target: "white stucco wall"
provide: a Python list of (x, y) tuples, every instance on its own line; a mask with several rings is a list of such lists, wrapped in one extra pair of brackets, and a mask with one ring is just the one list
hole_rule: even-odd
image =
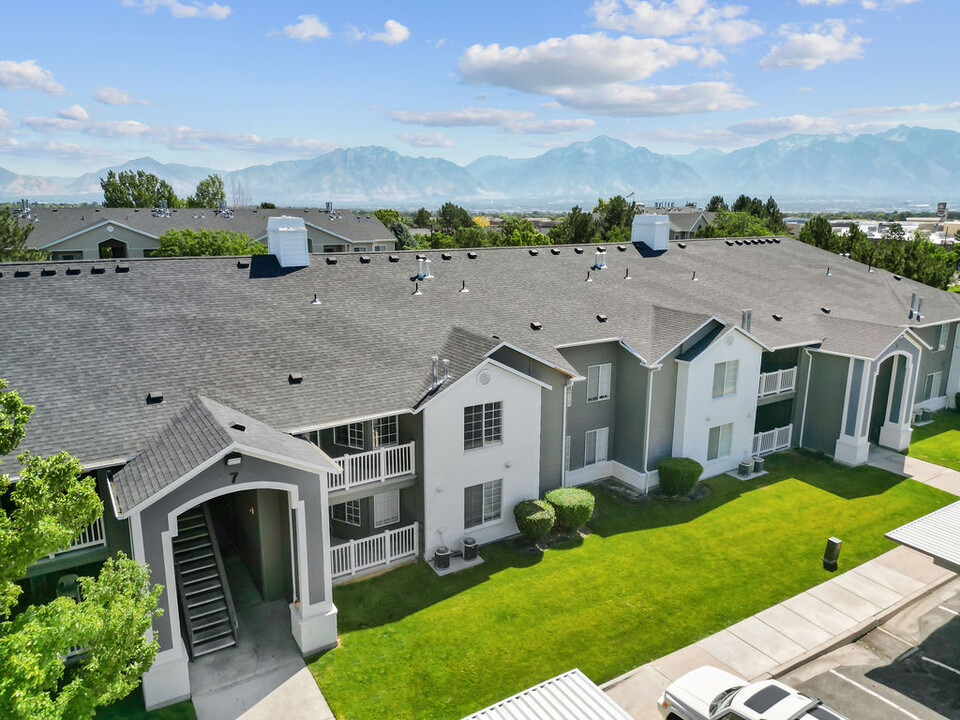
[[(519, 374), (490, 363), (483, 363), (439, 394), (423, 409), (423, 428), (424, 556), (431, 559), (437, 546), (443, 544), (457, 551), (464, 536), (474, 537), (483, 544), (518, 532), (512, 509), (519, 501), (537, 498), (539, 489), (541, 386)], [(502, 402), (502, 443), (464, 451), (464, 407), (496, 401)], [(500, 520), (464, 530), (464, 488), (502, 478), (502, 502)], [(489, 382), (484, 386), (478, 382), (480, 372), (489, 372)]]
[[(674, 457), (688, 457), (696, 460), (704, 466), (703, 476), (707, 477), (725, 472), (737, 467), (739, 461), (751, 456), (762, 350), (759, 345), (737, 329), (731, 329), (717, 338), (714, 342), (690, 362), (678, 362), (678, 375), (673, 452)], [(718, 363), (739, 359), (736, 394), (713, 399), (714, 366)], [(730, 455), (711, 461), (706, 460), (710, 428), (732, 422), (733, 428)]]

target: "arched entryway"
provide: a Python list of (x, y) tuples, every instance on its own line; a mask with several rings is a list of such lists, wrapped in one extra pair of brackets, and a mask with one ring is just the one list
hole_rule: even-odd
[(909, 445), (910, 432), (909, 399), (910, 380), (913, 370), (913, 359), (905, 353), (895, 353), (881, 361), (876, 367), (869, 430), (869, 442), (900, 451)]

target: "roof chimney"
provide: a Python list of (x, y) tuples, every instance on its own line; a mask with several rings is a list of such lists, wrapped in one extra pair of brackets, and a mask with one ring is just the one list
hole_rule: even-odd
[(268, 252), (274, 255), (281, 267), (305, 267), (309, 265), (309, 257), (306, 227), (303, 219), (284, 216), (268, 217), (267, 225), (268, 235)]
[(741, 320), (740, 325), (747, 333), (751, 333), (752, 317), (752, 309), (743, 309), (741, 315)]

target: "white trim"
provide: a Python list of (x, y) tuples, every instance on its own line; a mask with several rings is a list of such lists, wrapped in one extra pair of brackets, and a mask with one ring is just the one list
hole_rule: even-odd
[(803, 351), (807, 356), (807, 375), (804, 390), (804, 396), (798, 445), (802, 448), (804, 439), (805, 421), (809, 392), (811, 371), (813, 362), (810, 348), (804, 347)]
[(617, 337), (609, 337), (594, 340), (575, 342), (559, 344), (554, 347), (557, 349), (563, 349), (587, 346), (610, 343), (620, 343), (621, 338)]
[[(162, 488), (156, 493), (146, 498), (122, 513), (117, 515), (118, 519), (125, 519), (135, 512), (139, 512), (158, 501), (222, 459), (232, 450), (233, 444), (193, 468), (172, 483)], [(168, 587), (175, 587), (173, 584)]]
[[(643, 472), (645, 475), (649, 473), (649, 444), (652, 397), (654, 373), (660, 370), (662, 366), (650, 367), (647, 383), (646, 415), (644, 433), (643, 464)], [(647, 492), (646, 486), (643, 492)]]
[[(901, 327), (908, 329), (920, 328), (921, 329), (938, 325), (947, 323), (951, 323), (960, 321), (960, 317), (954, 318), (927, 323), (923, 324), (909, 325), (902, 325)], [(921, 285), (921, 288), (927, 288), (927, 286)]]
[(396, 416), (410, 414), (414, 414), (408, 407), (407, 409), (397, 410), (391, 412), (362, 416), (345, 420), (340, 420), (318, 425), (304, 426), (300, 428), (294, 428), (282, 430), (285, 434), (295, 435), (328, 429), (353, 423), (360, 423), (374, 420), (383, 417), (392, 415)]
[(502, 340), (497, 346), (484, 354), (484, 358), (490, 358), (495, 352), (504, 347), (513, 350), (555, 370), (571, 377), (578, 377), (577, 373), (572, 373), (564, 369), (553, 363), (551, 363), (511, 343)]
[(722, 326), (721, 330), (718, 334), (716, 340), (724, 336), (732, 330), (737, 330), (754, 342), (763, 349), (769, 351), (773, 350), (750, 333), (747, 332), (737, 324), (729, 323), (714, 315), (710, 317), (676, 344), (659, 358), (657, 359), (656, 364), (661, 364), (663, 360), (674, 352), (705, 327), (712, 322), (717, 322)]
[(572, 396), (573, 378), (568, 378), (565, 383), (563, 389), (563, 406), (561, 444), (561, 487), (566, 487), (566, 482), (568, 471), (566, 439), (567, 437), (567, 414), (568, 409), (567, 398)]
[(51, 242), (39, 247), (38, 249), (46, 249), (63, 242), (101, 227), (106, 224), (110, 224), (122, 227), (130, 231), (141, 235), (150, 239), (157, 240), (159, 236), (153, 235), (145, 231), (141, 230), (111, 219), (105, 219), (93, 225)]
[[(533, 384), (537, 385), (546, 390), (553, 390), (552, 386), (520, 371), (506, 365), (489, 357), (487, 357), (473, 368), (459, 378), (453, 379), (449, 386), (451, 388), (463, 381), (471, 375), (478, 372), (483, 368), (490, 365), (514, 375)], [(422, 398), (418, 402), (418, 406), (410, 413), (414, 415), (419, 414), (430, 402), (438, 396), (432, 389)]]
[(644, 366), (650, 367), (650, 364), (634, 349), (624, 340), (621, 338), (619, 341), (620, 346), (624, 349), (629, 353), (641, 361)]
[[(844, 402), (841, 420), (840, 437), (846, 435), (847, 418), (853, 371), (853, 367), (855, 360), (852, 356), (848, 360), (848, 369), (844, 392)], [(864, 358), (855, 358), (858, 359), (867, 360)], [(856, 437), (855, 433), (852, 437)]]

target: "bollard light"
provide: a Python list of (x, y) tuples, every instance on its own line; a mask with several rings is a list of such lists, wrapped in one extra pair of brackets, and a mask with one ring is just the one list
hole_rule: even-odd
[(824, 569), (835, 572), (838, 568), (838, 558), (843, 541), (835, 537), (828, 538), (824, 554), (822, 559)]

